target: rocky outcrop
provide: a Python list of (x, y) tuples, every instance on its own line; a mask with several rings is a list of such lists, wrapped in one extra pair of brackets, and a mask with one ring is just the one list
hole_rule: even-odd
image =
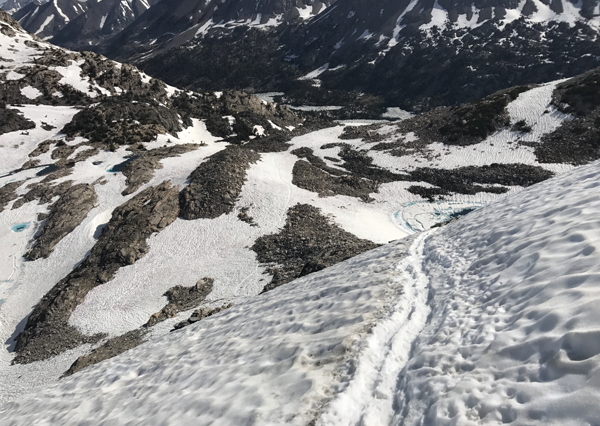
[(152, 101), (133, 103), (125, 100), (115, 99), (110, 99), (84, 109), (76, 114), (71, 121), (61, 130), (69, 137), (81, 136), (89, 139), (91, 143), (100, 143), (110, 146), (129, 145), (144, 142), (149, 142), (155, 139), (158, 134), (170, 133), (174, 135), (182, 129), (179, 115), (174, 111)]
[(91, 252), (74, 270), (51, 289), (34, 309), (28, 319), (24, 329), (16, 339), (14, 363), (28, 363), (48, 358), (86, 342), (98, 341), (102, 336), (84, 336), (67, 323), (72, 312), (83, 300), (86, 294), (95, 287), (110, 280), (119, 268), (132, 264), (147, 253), (149, 249), (146, 241), (154, 232), (159, 232), (175, 220), (179, 213), (178, 190), (167, 181), (160, 185), (147, 189), (116, 209)]
[(143, 327), (151, 327), (167, 319), (175, 317), (179, 312), (191, 309), (202, 303), (212, 290), (214, 279), (205, 277), (198, 281), (194, 286), (190, 287), (176, 286), (168, 290), (164, 295), (167, 297), (168, 303), (162, 310), (152, 315), (148, 322)]
[(195, 323), (205, 318), (209, 317), (233, 306), (234, 306), (233, 302), (229, 304), (214, 308), (206, 307), (201, 308), (197, 310), (185, 321), (180, 322), (175, 325), (172, 331), (178, 330), (187, 326)]
[(61, 377), (66, 377), (76, 373), (90, 366), (111, 358), (136, 347), (144, 341), (145, 330), (141, 329), (137, 329), (111, 339), (99, 347), (93, 350), (90, 354), (79, 357)]
[(47, 258), (55, 247), (63, 238), (74, 230), (85, 218), (89, 212), (95, 205), (97, 201), (97, 197), (93, 185), (85, 184), (79, 184), (73, 186), (66, 190), (56, 202), (50, 206), (50, 212), (43, 226), (37, 235), (34, 245), (25, 255), (26, 259), (32, 261), (41, 258)]
[(416, 185), (409, 188), (410, 192), (431, 200), (450, 193), (475, 194), (480, 192), (499, 193), (504, 193), (508, 191), (507, 186), (519, 186), (526, 187), (550, 178), (555, 174), (538, 166), (520, 164), (500, 164), (494, 163), (490, 165), (461, 167), (454, 169), (419, 168), (411, 172), (409, 181), (424, 181), (436, 187), (424, 187)]
[(600, 158), (600, 68), (576, 77), (558, 85), (553, 94), (553, 103), (560, 111), (573, 115), (573, 119), (564, 121), (554, 132), (544, 135), (539, 144), (535, 144), (535, 153), (538, 160), (543, 163), (569, 163), (575, 165), (582, 165)]
[(328, 267), (366, 251), (377, 247), (378, 245), (368, 240), (360, 239), (330, 222), (328, 218), (322, 215), (318, 208), (304, 204), (299, 204), (289, 209), (285, 226), (279, 233), (260, 237), (251, 248), (255, 251), (259, 262), (271, 265), (268, 270), (273, 276), (272, 281), (264, 287), (263, 291), (267, 291), (305, 275)]
[(127, 186), (121, 195), (128, 195), (134, 193), (143, 185), (147, 183), (152, 179), (155, 170), (163, 168), (161, 160), (165, 158), (177, 156), (193, 150), (198, 149), (201, 145), (193, 144), (187, 144), (168, 147), (159, 148), (148, 151), (138, 151), (137, 155), (132, 161), (128, 161), (120, 170), (127, 178), (126, 182)]
[(292, 172), (293, 176), (292, 183), (300, 188), (316, 193), (323, 197), (339, 195), (343, 195), (355, 197), (367, 201), (371, 200), (370, 194), (378, 191), (378, 184), (372, 181), (360, 178), (349, 174), (337, 175), (333, 175), (303, 160), (299, 160), (294, 165)]
[(246, 178), (246, 172), (250, 165), (260, 160), (260, 155), (253, 151), (235, 146), (231, 146), (215, 154), (196, 168), (189, 177), (190, 184), (182, 190), (180, 194), (181, 217), (190, 220), (205, 218), (215, 218), (233, 211), (235, 201), (240, 194)]
[(21, 186), (23, 182), (17, 182), (11, 182), (6, 184), (0, 188), (0, 212), (2, 212), (11, 201), (17, 199), (18, 197), (16, 190)]
[(511, 125), (509, 115), (506, 108), (510, 102), (516, 99), (520, 93), (531, 89), (535, 86), (519, 86), (498, 92), (480, 100), (463, 105), (452, 107), (441, 107), (402, 121), (398, 125), (399, 131), (403, 133), (414, 132), (423, 143), (441, 142), (447, 145), (454, 145), (465, 146), (479, 143), (500, 129)]
[(34, 122), (24, 117), (20, 111), (15, 109), (10, 108), (6, 108), (6, 105), (4, 103), (0, 103), (0, 135), (14, 131), (34, 129), (36, 126)]

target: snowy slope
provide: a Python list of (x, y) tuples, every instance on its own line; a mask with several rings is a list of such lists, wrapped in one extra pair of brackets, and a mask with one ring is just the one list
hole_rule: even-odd
[(329, 269), (295, 281), (188, 328), (149, 343), (44, 390), (2, 406), (2, 424), (49, 423), (76, 424), (93, 418), (94, 424), (294, 424), (352, 425), (357, 424), (483, 424), (572, 425), (593, 424), (600, 414), (596, 401), (600, 392), (597, 335), (600, 322), (597, 311), (599, 220), (595, 213), (600, 207), (598, 162), (554, 178), (475, 212), (436, 232), (430, 232), (384, 246)]

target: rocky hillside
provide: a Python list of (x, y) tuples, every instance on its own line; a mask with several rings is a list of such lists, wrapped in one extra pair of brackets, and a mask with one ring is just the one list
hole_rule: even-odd
[(568, 80), (510, 88), (461, 106), (437, 108), (399, 122), (335, 122), (320, 114), (296, 112), (239, 91), (186, 91), (170, 86), (130, 65), (118, 63), (94, 53), (69, 51), (52, 45), (24, 31), (7, 13), (0, 12), (0, 250), (0, 339), (8, 344), (0, 353), (0, 401), (6, 401), (138, 345), (217, 314), (303, 276), (309, 275), (383, 244), (454, 219), (498, 199), (600, 157), (597, 134), (599, 73), (598, 69)]
[[(12, 14), (16, 12), (20, 9), (26, 6), (34, 0), (8, 0), (0, 4), (0, 8), (1, 8), (5, 11), (10, 14)], [(41, 3), (43, 2), (38, 2)]]
[[(442, 105), (452, 105), (474, 100), (510, 86), (543, 82), (576, 75), (600, 65), (598, 34), (600, 27), (600, 4), (598, 0), (587, 0), (578, 5), (566, 0), (553, 1), (548, 4), (535, 0), (520, 2), (506, 0), (494, 2), (470, 1), (450, 2), (427, 0), (366, 2), (357, 0), (332, 3), (326, 7), (279, 9), (277, 13), (257, 14), (239, 2), (225, 2), (216, 9), (209, 3), (176, 2), (164, 0), (104, 47), (103, 52), (114, 58), (136, 62), (142, 69), (171, 83), (190, 88), (253, 88), (258, 91), (283, 91), (287, 100), (296, 104), (345, 105), (356, 102), (356, 93), (372, 94), (362, 103), (395, 106), (418, 111)], [(242, 66), (248, 71), (243, 78), (229, 70)], [(259, 2), (257, 7), (267, 7), (271, 2)]]
[(21, 24), (24, 29), (45, 39), (51, 39), (55, 44), (74, 49), (87, 50), (117, 34), (123, 30), (150, 7), (156, 1), (136, 0), (117, 1), (113, 0), (89, 0), (84, 2), (77, 0), (55, 0), (40, 5), (37, 1), (27, 4), (12, 13), (14, 18)]

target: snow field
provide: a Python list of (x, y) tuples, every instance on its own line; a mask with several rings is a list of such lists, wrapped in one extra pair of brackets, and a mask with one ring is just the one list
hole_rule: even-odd
[(397, 412), (393, 422), (408, 425), (480, 425), (506, 423), (525, 425), (572, 425), (597, 424), (600, 414), (597, 402), (600, 392), (600, 317), (597, 306), (600, 295), (600, 259), (596, 248), (600, 246), (600, 221), (595, 213), (600, 206), (600, 198), (596, 190), (600, 184), (597, 162), (540, 184), (473, 213), (431, 237), (426, 243), (424, 269), (432, 284), (432, 320), (416, 340), (413, 357), (400, 377), (396, 400)]
[[(207, 143), (181, 159), (177, 157), (161, 160), (170, 162), (165, 168), (158, 170), (152, 181), (141, 188), (135, 193), (125, 197), (120, 194), (125, 188), (125, 176), (120, 173), (108, 173), (109, 168), (124, 161), (125, 157), (132, 154), (123, 147), (114, 152), (104, 151), (75, 165), (72, 174), (56, 180), (55, 184), (70, 180), (75, 184), (82, 183), (93, 184), (98, 198), (98, 203), (79, 226), (58, 243), (53, 252), (47, 259), (39, 259), (33, 262), (24, 262), (22, 257), (30, 246), (32, 239), (40, 224), (37, 220), (37, 213), (47, 212), (47, 205), (39, 205), (35, 202), (26, 203), (18, 209), (11, 210), (12, 202), (0, 215), (0, 236), (3, 242), (0, 252), (0, 298), (5, 302), (0, 304), (0, 341), (4, 343), (0, 351), (0, 403), (16, 397), (25, 392), (29, 392), (43, 384), (53, 382), (80, 356), (89, 350), (89, 345), (43, 362), (20, 366), (11, 366), (13, 339), (25, 325), (24, 320), (41, 298), (82, 260), (93, 246), (102, 228), (110, 219), (113, 210), (149, 185), (156, 185), (167, 179), (182, 185), (201, 160), (226, 147), (225, 143), (218, 143), (206, 130), (204, 123), (194, 119), (193, 126), (179, 133), (179, 138), (168, 136), (172, 143)], [(76, 111), (72, 108), (27, 106), (22, 108), (29, 118), (47, 120), (59, 129), (65, 125), (52, 121), (52, 117), (68, 122)], [(5, 158), (18, 168), (28, 159), (28, 154), (36, 146), (28, 142), (17, 149), (11, 148), (12, 142), (20, 136), (13, 133), (0, 136), (0, 140), (9, 142), (2, 149), (10, 153)], [(38, 182), (45, 178), (20, 174), (5, 177), (6, 181), (22, 179), (28, 179), (16, 192), (21, 195), (27, 192), (26, 184)], [(31, 224), (25, 231), (17, 233), (10, 230), (11, 225), (26, 222)], [(52, 163), (50, 156), (53, 146), (50, 151), (39, 157), (43, 163)], [(156, 143), (163, 146), (168, 138), (161, 135)], [(17, 373), (20, 378), (17, 386), (12, 384)], [(40, 133), (38, 143), (48, 137)], [(58, 140), (64, 136), (52, 133)], [(71, 144), (82, 142), (76, 138)]]
[[(121, 268), (113, 280), (92, 290), (71, 316), (69, 323), (88, 335), (101, 331), (113, 335), (118, 335), (142, 325), (166, 304), (165, 291), (176, 285), (193, 286), (201, 277), (215, 278), (213, 289), (206, 302), (234, 303), (258, 295), (271, 278), (256, 259), (256, 254), (250, 248), (259, 236), (278, 232), (284, 225), (288, 209), (299, 203), (307, 203), (317, 206), (336, 223), (359, 237), (382, 243), (408, 235), (393, 224), (389, 214), (379, 205), (366, 204), (354, 198), (343, 196), (320, 198), (315, 194), (292, 185), (292, 169), (297, 158), (288, 152), (264, 154), (259, 162), (251, 166), (236, 209), (231, 213), (215, 219), (202, 219), (191, 221), (178, 219), (171, 225), (148, 240), (150, 252), (132, 265)], [(254, 227), (237, 219), (241, 207), (249, 207), (248, 214), (258, 226)]]
[[(502, 129), (478, 144), (465, 146), (451, 146), (440, 143), (428, 144), (424, 154), (415, 153), (407, 156), (395, 157), (380, 151), (374, 151), (370, 152), (375, 164), (393, 171), (408, 171), (420, 167), (429, 167), (450, 169), (467, 166), (481, 166), (496, 163), (520, 163), (540, 166), (554, 172), (561, 173), (574, 168), (570, 165), (538, 163), (534, 153), (533, 147), (520, 144), (520, 142), (537, 142), (545, 134), (553, 132), (565, 120), (572, 119), (569, 115), (562, 113), (550, 104), (553, 91), (557, 85), (565, 80), (561, 80), (545, 84), (520, 94), (518, 98), (509, 104), (507, 108), (512, 124), (523, 120), (532, 127), (531, 132), (525, 133), (517, 132), (510, 129)], [(404, 137), (408, 141), (415, 140), (414, 135), (410, 133)], [(364, 147), (370, 146), (364, 143)]]
[(95, 425), (122, 424), (168, 425), (203, 424), (225, 425), (238, 424), (290, 424), (304, 425), (316, 418), (323, 403), (347, 384), (353, 374), (351, 363), (356, 343), (374, 327), (378, 319), (389, 317), (388, 306), (402, 291), (402, 283), (395, 278), (401, 271), (395, 268), (407, 248), (403, 242), (397, 242), (374, 250), (235, 306), (217, 315), (151, 342), (66, 379), (30, 399), (24, 398), (1, 407), (2, 425), (17, 425), (30, 420), (35, 405), (36, 420), (41, 424), (84, 424), (92, 419)]

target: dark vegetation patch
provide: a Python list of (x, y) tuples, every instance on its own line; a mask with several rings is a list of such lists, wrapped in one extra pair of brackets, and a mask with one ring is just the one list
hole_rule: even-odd
[(127, 186), (121, 195), (128, 195), (133, 193), (138, 190), (141, 186), (147, 183), (152, 179), (155, 170), (163, 168), (161, 160), (165, 158), (177, 156), (199, 148), (198, 144), (184, 144), (167, 147), (163, 147), (147, 151), (143, 150), (136, 150), (137, 154), (131, 160), (126, 162), (118, 171), (122, 172), (127, 177), (126, 182)]
[(35, 238), (35, 242), (33, 246), (25, 255), (26, 259), (32, 261), (41, 258), (47, 258), (51, 253), (54, 248), (63, 238), (74, 230), (86, 217), (95, 205), (97, 201), (97, 197), (93, 185), (85, 184), (79, 184), (70, 187), (62, 194), (58, 200), (49, 207), (50, 211), (41, 229)]
[(258, 238), (251, 249), (257, 253), (258, 262), (275, 265), (268, 270), (273, 276), (272, 281), (266, 285), (263, 291), (267, 291), (298, 278), (323, 269), (378, 246), (371, 241), (360, 239), (332, 223), (327, 217), (323, 216), (318, 208), (304, 204), (298, 204), (288, 210), (285, 227), (278, 233)]
[(437, 108), (402, 121), (397, 126), (402, 133), (414, 132), (423, 141), (427, 143), (439, 142), (449, 145), (465, 146), (479, 143), (489, 136), (502, 128), (510, 126), (510, 118), (506, 108), (509, 103), (517, 98), (520, 93), (531, 89), (535, 86), (517, 86), (493, 94), (478, 101), (458, 106)]
[(175, 317), (179, 312), (191, 309), (202, 303), (212, 290), (214, 279), (205, 277), (201, 279), (192, 287), (176, 286), (170, 289), (163, 295), (167, 297), (168, 304), (160, 311), (152, 315), (144, 327), (151, 327), (167, 319)]
[(209, 317), (218, 313), (233, 306), (234, 306), (233, 302), (219, 307), (212, 308), (208, 307), (203, 307), (193, 312), (189, 319), (181, 322), (177, 323), (171, 331), (178, 330), (187, 326), (195, 323), (205, 318)]
[(118, 269), (124, 266), (132, 264), (147, 253), (149, 249), (146, 241), (154, 232), (159, 232), (175, 220), (179, 213), (178, 190), (167, 181), (159, 185), (145, 190), (114, 210), (110, 221), (104, 228), (98, 240), (86, 258), (70, 273), (50, 290), (36, 306), (28, 319), (24, 329), (16, 338), (14, 363), (23, 364), (46, 359), (85, 343), (94, 343), (101, 339), (103, 335), (86, 336), (68, 324), (68, 320), (74, 310), (84, 299), (87, 293), (97, 286), (110, 281)]
[(0, 103), (0, 135), (14, 131), (34, 129), (36, 126), (34, 122), (24, 117), (22, 113), (18, 110), (10, 108), (6, 108), (6, 104), (1, 102)]
[(119, 145), (132, 144), (152, 141), (160, 134), (170, 133), (174, 135), (182, 129), (179, 115), (174, 111), (150, 100), (133, 103), (127, 100), (114, 98), (103, 101), (98, 104), (86, 108), (76, 114), (71, 121), (61, 130), (69, 137), (81, 136), (89, 139), (91, 143), (102, 143), (114, 149)]
[(239, 196), (246, 178), (247, 169), (260, 159), (260, 155), (253, 151), (235, 146), (231, 146), (213, 155), (209, 159), (198, 166), (189, 177), (190, 184), (182, 190), (180, 194), (181, 218), (192, 220), (203, 218), (215, 218), (233, 211), (235, 201)]
[(563, 122), (554, 132), (544, 135), (540, 143), (535, 146), (535, 153), (538, 160), (543, 163), (569, 163), (575, 165), (585, 164), (600, 158), (600, 69), (596, 69), (558, 85), (553, 94), (553, 104), (563, 112), (572, 114), (575, 118)]
[(111, 339), (99, 347), (93, 350), (90, 354), (79, 357), (61, 377), (61, 378), (69, 376), (78, 372), (85, 368), (111, 358), (136, 347), (144, 341), (145, 330), (141, 329), (137, 329)]

